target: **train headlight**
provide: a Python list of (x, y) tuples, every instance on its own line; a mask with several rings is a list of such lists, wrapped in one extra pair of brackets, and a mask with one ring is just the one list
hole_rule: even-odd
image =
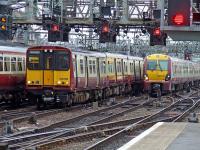
[(61, 84), (61, 81), (58, 81), (57, 84)]
[(31, 81), (27, 81), (28, 84), (31, 84)]
[(144, 78), (144, 80), (147, 81), (149, 80), (149, 78), (145, 73)]
[(168, 73), (165, 78), (165, 81), (169, 81), (171, 78), (171, 77)]

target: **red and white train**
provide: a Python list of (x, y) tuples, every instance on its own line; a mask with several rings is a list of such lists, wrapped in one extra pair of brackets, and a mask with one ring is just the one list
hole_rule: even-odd
[(25, 64), (26, 58), (26, 52), (27, 48), (23, 47), (7, 46), (0, 46), (0, 102), (10, 102), (15, 105), (19, 103), (18, 102), (22, 100), (22, 95), (24, 94), (25, 76), (25, 68), (26, 68)]
[(44, 106), (48, 103), (65, 103), (70, 104), (79, 103), (83, 103), (87, 101), (99, 100), (106, 97), (116, 95), (123, 93), (129, 93), (134, 89), (138, 90), (142, 89), (143, 81), (143, 59), (138, 57), (129, 56), (120, 54), (105, 53), (93, 52), (80, 49), (70, 49), (65, 47), (53, 46), (38, 46), (36, 47), (32, 47), (27, 50), (27, 57), (26, 90), (37, 97), (38, 101), (37, 100), (38, 107)]
[(161, 93), (168, 93), (174, 91), (180, 90), (181, 89), (185, 89), (188, 91), (190, 91), (191, 86), (197, 84), (195, 85), (200, 85), (200, 63), (196, 63), (191, 61), (174, 58), (167, 55), (161, 54), (154, 54), (147, 56), (144, 60), (144, 90), (148, 92), (153, 95), (154, 95), (159, 91), (161, 91)]

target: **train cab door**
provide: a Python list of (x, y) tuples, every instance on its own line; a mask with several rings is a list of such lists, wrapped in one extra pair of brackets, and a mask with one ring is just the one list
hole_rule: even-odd
[(74, 60), (74, 69), (75, 71), (74, 76), (76, 79), (75, 78), (76, 85), (75, 83), (76, 86), (74, 87), (78, 88), (78, 74), (77, 63), (78, 65), (77, 60), (77, 55), (75, 55)]
[(53, 51), (44, 51), (44, 55), (42, 56), (44, 56), (43, 60), (44, 64), (43, 67), (44, 65), (43, 79), (43, 83), (45, 87), (45, 85), (47, 86), (54, 85), (54, 69), (53, 71), (54, 67), (53, 69), (54, 64), (53, 62), (54, 58)]

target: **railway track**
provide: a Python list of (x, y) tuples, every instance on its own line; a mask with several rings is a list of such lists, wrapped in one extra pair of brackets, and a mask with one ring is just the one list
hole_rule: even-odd
[[(196, 107), (196, 105), (200, 102), (195, 102), (190, 99), (183, 99), (185, 100), (180, 100), (174, 103), (168, 107), (162, 110), (151, 116), (147, 117), (144, 119), (134, 124), (129, 126), (110, 136), (98, 142), (93, 145), (86, 148), (86, 150), (99, 149), (115, 149), (120, 147), (125, 143), (132, 139), (134, 137), (141, 133), (141, 132), (145, 130), (156, 123), (162, 121), (167, 121), (165, 120), (172, 121), (177, 121), (178, 119), (179, 118), (187, 112), (191, 111), (192, 108)], [(171, 112), (176, 106), (177, 108), (177, 104), (186, 103), (184, 102), (189, 101), (189, 105), (185, 106), (185, 111), (180, 112), (174, 116), (173, 117), (169, 115), (170, 116), (165, 115), (168, 113), (166, 112)]]
[[(69, 131), (67, 137), (63, 138), (62, 139), (60, 135), (56, 137), (61, 139), (55, 139), (56, 136), (48, 138), (43, 141), (38, 142), (36, 145), (39, 144), (39, 145), (35, 147), (38, 149), (50, 149), (63, 145), (68, 145), (63, 149), (72, 149), (74, 148), (81, 149), (85, 148), (92, 143), (97, 142), (97, 144), (92, 146), (95, 146), (93, 147), (88, 147), (88, 149), (110, 149), (109, 145), (113, 145), (111, 144), (110, 143), (110, 138), (118, 133), (125, 132), (126, 132), (127, 135), (127, 130), (131, 130), (135, 134), (136, 132), (136, 135), (128, 135), (129, 138), (132, 138), (138, 134), (152, 125), (160, 121), (173, 121), (180, 116), (182, 116), (180, 115), (186, 111), (183, 110), (190, 110), (191, 107), (195, 107), (192, 105), (196, 105), (195, 101), (194, 101), (190, 99), (183, 99), (185, 100), (180, 100), (175, 102), (169, 106), (156, 113), (152, 115), (146, 116), (142, 116), (137, 118), (133, 118), (128, 120), (113, 122), (95, 125), (87, 126), (87, 128), (80, 133), (78, 135), (76, 134), (69, 136)], [(178, 114), (177, 112), (178, 111), (173, 108), (183, 107), (184, 105), (185, 109), (183, 109)], [(177, 113), (171, 114), (167, 113), (167, 112), (171, 112), (174, 111)], [(119, 139), (123, 139), (124, 141), (124, 137), (120, 137)], [(114, 137), (113, 141), (117, 140)], [(82, 146), (77, 148), (77, 145)], [(107, 141), (108, 138), (108, 142), (103, 142), (105, 141), (103, 140)], [(33, 146), (34, 144), (30, 145), (28, 146)], [(105, 146), (107, 147), (101, 147), (103, 146), (101, 145)], [(138, 119), (139, 121), (136, 120)], [(125, 142), (120, 142), (123, 143)], [(79, 131), (80, 132), (80, 128)]]
[[(25, 135), (30, 134), (37, 133), (35, 134), (39, 133), (42, 133), (47, 132), (60, 127), (65, 125), (71, 122), (76, 122), (82, 118), (84, 121), (84, 119), (94, 115), (99, 116), (99, 114), (106, 111), (110, 111), (112, 109), (117, 109), (119, 112), (119, 108), (121, 108), (123, 106), (127, 106), (127, 105), (131, 107), (134, 105), (139, 105), (138, 102), (139, 101), (141, 100), (141, 96), (140, 98), (130, 99), (126, 101), (109, 107), (99, 110), (76, 117), (63, 121), (56, 123), (52, 125), (47, 126), (39, 129), (37, 129), (33, 131), (26, 132), (17, 134), (14, 135), (9, 137), (9, 138), (13, 138), (8, 142), (16, 142), (20, 139), (20, 140), (24, 139), (28, 139), (25, 136)], [(124, 108), (122, 109), (131, 109), (126, 107)], [(23, 138), (18, 138), (20, 137), (18, 136), (23, 136)], [(14, 138), (12, 137), (16, 137), (17, 138), (12, 139)]]
[[(60, 115), (66, 114), (68, 113), (70, 117), (70, 112), (72, 117), (74, 111), (75, 114), (78, 110), (85, 108), (81, 105), (77, 105), (79, 106), (75, 106), (65, 109), (54, 109), (42, 111), (35, 111), (35, 110), (32, 106), (31, 109), (26, 108), (17, 110), (13, 110), (5, 112), (0, 112), (2, 114), (1, 116), (2, 120), (0, 120), (0, 128), (1, 130), (5, 123), (5, 121), (10, 121), (14, 124), (15, 128), (19, 128), (27, 125), (28, 126), (32, 127), (29, 123), (25, 123), (30, 119), (30, 117), (34, 115), (36, 119), (37, 118), (40, 122), (40, 118), (42, 120), (44, 118), (52, 116), (52, 118), (59, 118), (57, 117)], [(119, 98), (118, 101), (121, 101)], [(79, 113), (83, 113), (85, 112), (81, 112)], [(59, 115), (57, 116), (55, 115)], [(66, 116), (65, 117), (66, 119)]]
[[(108, 131), (112, 131), (113, 134), (113, 129), (109, 129), (109, 127), (113, 126), (117, 129), (114, 129), (115, 132), (122, 128), (122, 125), (125, 126), (136, 121), (141, 120), (141, 119), (146, 117), (148, 115), (135, 118), (124, 120), (107, 123), (102, 124), (102, 122), (109, 122), (111, 117), (112, 118), (117, 117), (123, 114), (128, 113), (131, 111), (135, 111), (135, 110), (140, 108), (145, 107), (145, 105), (155, 101), (155, 99), (152, 100), (149, 100), (137, 106), (129, 108), (119, 113), (111, 115), (112, 116), (104, 117), (103, 119), (99, 119), (98, 117), (98, 121), (93, 121), (92, 123), (87, 121), (87, 125), (86, 123), (85, 125), (80, 127), (80, 122), (76, 122), (78, 126), (74, 128), (66, 128), (65, 123), (69, 124), (67, 122), (57, 125), (59, 124), (54, 125), (54, 128), (52, 126), (49, 128), (44, 128), (40, 129), (40, 133), (42, 133), (46, 132), (47, 133), (45, 134), (33, 134), (30, 136), (23, 137), (23, 138), (24, 139), (20, 138), (20, 141), (24, 140), (24, 143), (18, 144), (14, 144), (9, 148), (11, 149), (13, 148), (14, 149), (27, 146), (27, 144), (32, 145), (32, 143), (36, 144), (37, 143), (43, 141), (47, 138), (48, 139), (54, 139), (60, 137), (72, 135), (75, 133), (77, 134), (78, 133), (91, 131), (92, 129), (96, 130), (99, 128), (105, 128), (100, 130)], [(48, 132), (47, 131), (53, 130), (56, 127), (61, 127), (66, 130), (64, 130)], [(19, 141), (19, 138), (16, 138), (9, 141), (12, 143), (19, 143), (16, 141)], [(28, 142), (26, 140), (30, 138), (33, 139), (36, 139), (30, 142)], [(38, 138), (41, 138), (41, 140), (38, 140)], [(95, 131), (93, 132), (97, 132), (99, 131)], [(98, 124), (97, 125), (97, 126), (94, 125)]]
[[(37, 144), (38, 145), (42, 146), (41, 147), (50, 141), (50, 146), (54, 141), (54, 140), (58, 141), (58, 138), (62, 138), (62, 140), (67, 137), (68, 141), (73, 140), (78, 141), (77, 139), (88, 139), (83, 137), (87, 136), (85, 137), (91, 137), (95, 138), (95, 136), (100, 136), (97, 140), (102, 138), (104, 138), (117, 132), (120, 131), (128, 126), (132, 124), (139, 124), (136, 122), (138, 122), (152, 115), (142, 115), (139, 117), (133, 117), (129, 119), (117, 119), (113, 122), (113, 118), (116, 118), (122, 115), (143, 107), (147, 107), (145, 106), (155, 100), (149, 100), (141, 104), (137, 102), (142, 98), (138, 98), (134, 100), (129, 100), (125, 102), (116, 105), (100, 110), (76, 117), (63, 121), (38, 129), (30, 131), (9, 136), (0, 138), (1, 143), (2, 142), (8, 142), (10, 150), (11, 149), (22, 148), (28, 148), (36, 146), (38, 148)], [(106, 117), (101, 118), (97, 117), (99, 118), (95, 121), (93, 119), (91, 122), (87, 120), (87, 124), (83, 124), (77, 123), (77, 126), (72, 127), (65, 125), (68, 124), (73, 124), (82, 118), (89, 117), (88, 114), (93, 115), (97, 115), (97, 116), (102, 113), (100, 112), (104, 112), (103, 115)], [(119, 111), (119, 106), (120, 108), (120, 112), (116, 113), (111, 113), (110, 115), (106, 116), (104, 111), (109, 111), (112, 109), (110, 108), (115, 109)], [(156, 123), (158, 120), (166, 120), (171, 121), (173, 120), (166, 117), (162, 117), (159, 119), (155, 120)], [(176, 117), (177, 114), (169, 116), (172, 118)], [(175, 100), (173, 101), (171, 102), (175, 102)], [(102, 136), (99, 135), (103, 135), (103, 137)], [(73, 143), (75, 142), (70, 142)]]

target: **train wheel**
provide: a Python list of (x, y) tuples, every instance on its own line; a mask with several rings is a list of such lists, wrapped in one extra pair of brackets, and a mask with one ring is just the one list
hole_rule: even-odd
[(191, 90), (190, 86), (187, 87), (187, 92), (189, 93)]
[(46, 103), (42, 100), (39, 98), (37, 98), (37, 109), (40, 110), (47, 108), (46, 107)]

